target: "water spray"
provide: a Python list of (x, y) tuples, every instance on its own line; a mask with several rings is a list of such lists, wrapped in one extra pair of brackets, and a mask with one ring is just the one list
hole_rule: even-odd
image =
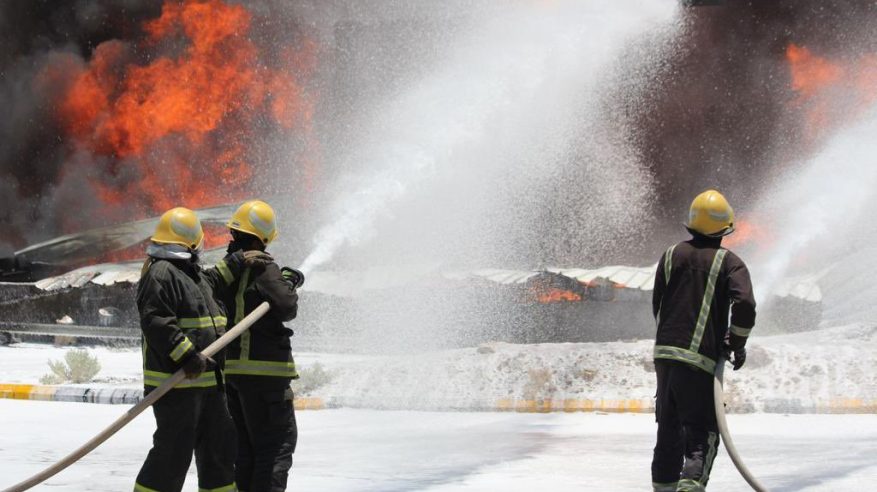
[[(332, 259), (342, 248), (370, 240), (383, 216), (404, 215), (398, 204), (441, 210), (435, 231), (450, 223), (432, 242), (413, 225), (398, 233), (406, 251), (423, 251), (451, 235), (495, 246), (510, 235), (510, 226), (526, 229), (545, 220), (536, 207), (510, 215), (507, 205), (490, 202), (494, 195), (522, 200), (536, 194), (558, 194), (556, 182), (572, 173), (589, 181), (589, 195), (601, 197), (589, 209), (587, 218), (601, 223), (588, 225), (590, 241), (598, 234), (610, 241), (615, 227), (634, 226), (640, 217), (631, 217), (631, 201), (646, 200), (647, 174), (639, 169), (635, 156), (626, 156), (618, 146), (602, 145), (608, 139), (589, 131), (603, 128), (593, 115), (598, 114), (602, 87), (617, 63), (618, 47), (644, 28), (672, 24), (677, 9), (654, 1), (632, 9), (602, 0), (593, 2), (568, 2), (483, 12), (483, 23), (472, 34), (456, 38), (439, 65), (377, 108), (360, 135), (353, 132), (351, 149), (342, 168), (355, 170), (346, 179), (352, 186), (340, 186), (329, 221), (314, 237), (314, 248), (299, 267), (306, 275)], [(479, 220), (478, 234), (464, 234), (458, 225)], [(435, 249), (445, 262), (453, 263), (448, 249)], [(573, 156), (573, 149), (587, 148), (588, 159)], [(471, 247), (455, 253), (470, 261)], [(587, 129), (591, 137), (587, 144), (577, 138)]]
[[(775, 247), (769, 252), (766, 260), (757, 265), (753, 279), (758, 287), (758, 302), (762, 303), (775, 289), (797, 257), (819, 240), (829, 235), (836, 238), (844, 226), (859, 226), (851, 233), (860, 237), (872, 230), (860, 226), (869, 226), (871, 217), (858, 224), (856, 218), (861, 214), (871, 212), (867, 208), (871, 202), (877, 182), (877, 170), (869, 146), (877, 126), (877, 113), (873, 112), (855, 126), (841, 131), (808, 163), (803, 171), (795, 170), (795, 174), (781, 181), (782, 186), (775, 188), (770, 195), (758, 208), (764, 216), (775, 217)], [(814, 260), (825, 257), (813, 253)]]

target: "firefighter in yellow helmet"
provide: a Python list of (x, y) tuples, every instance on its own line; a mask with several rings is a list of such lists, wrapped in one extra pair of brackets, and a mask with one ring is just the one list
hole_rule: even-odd
[(153, 439), (153, 445), (136, 479), (134, 491), (181, 491), (194, 452), (197, 464), (199, 488), (203, 490), (234, 490), (234, 427), (227, 408), (220, 369), (223, 353), (217, 354), (216, 362), (200, 352), (226, 332), (226, 312), (218, 300), (245, 265), (257, 264), (260, 259), (239, 254), (227, 257), (214, 268), (203, 271), (198, 263), (204, 237), (200, 221), (192, 210), (178, 207), (165, 212), (160, 218), (147, 250), (148, 257), (144, 264), (136, 298), (142, 333), (144, 381), (146, 395), (182, 368), (187, 377), (152, 406), (157, 426)]
[(735, 217), (733, 209), (722, 194), (714, 190), (708, 190), (696, 196), (690, 207), (686, 228), (693, 234), (712, 238), (727, 236), (735, 231), (734, 224)]
[(653, 490), (657, 492), (704, 491), (720, 443), (714, 412), (713, 375), (716, 367), (731, 353), (734, 370), (741, 368), (746, 358), (745, 344), (755, 321), (755, 301), (748, 269), (739, 257), (721, 246), (722, 238), (734, 232), (734, 212), (722, 193), (709, 189), (693, 199), (685, 225), (693, 239), (670, 246), (658, 263), (653, 294), (653, 312), (658, 323), (654, 355), (657, 383), (656, 416), (658, 429), (652, 464)]
[[(294, 332), (282, 324), (296, 317), (298, 297), (296, 291), (304, 281), (304, 276), (300, 271), (270, 263), (263, 266), (244, 268), (240, 278), (234, 282), (225, 301), (231, 321), (236, 323), (264, 301), (270, 302), (271, 310), (238, 339), (229, 345), (226, 366), (228, 405), (237, 430), (238, 447), (234, 476), (240, 490), (248, 492), (276, 492), (285, 490), (297, 440), (297, 430), (290, 382), (298, 377), (291, 351), (290, 337)], [(274, 210), (264, 201), (250, 200), (241, 205), (227, 223), (232, 239), (228, 248), (228, 253), (262, 251), (278, 236)]]
[(164, 213), (160, 218), (155, 231), (151, 238), (152, 243), (166, 245), (175, 244), (191, 251), (196, 251), (200, 250), (203, 244), (204, 234), (199, 220), (193, 211), (183, 207), (176, 207)]

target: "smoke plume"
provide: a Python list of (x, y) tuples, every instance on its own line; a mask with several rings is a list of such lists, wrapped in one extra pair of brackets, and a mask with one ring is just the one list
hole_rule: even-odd
[[(842, 100), (851, 94), (841, 88), (832, 98), (811, 98), (793, 70), (792, 58), (807, 57), (836, 61), (850, 68), (850, 77), (858, 77), (861, 83), (875, 85), (874, 68), (857, 64), (877, 52), (877, 7), (874, 3), (849, 0), (784, 0), (761, 2), (727, 0), (719, 6), (688, 7), (683, 12), (683, 29), (664, 43), (647, 40), (669, 56), (649, 58), (646, 81), (635, 71), (620, 74), (611, 112), (626, 127), (655, 177), (657, 204), (654, 212), (660, 220), (659, 237), (665, 241), (668, 231), (679, 231), (692, 196), (712, 186), (724, 191), (744, 216), (749, 204), (792, 165), (816, 151), (835, 130), (852, 121)], [(831, 114), (843, 116), (813, 121), (820, 106)], [(638, 44), (634, 49), (654, 49)], [(862, 72), (871, 71), (870, 78)]]

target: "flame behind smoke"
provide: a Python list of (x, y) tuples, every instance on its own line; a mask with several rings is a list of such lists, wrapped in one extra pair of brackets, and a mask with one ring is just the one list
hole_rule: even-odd
[(723, 246), (731, 248), (743, 248), (751, 252), (758, 252), (763, 248), (771, 247), (774, 243), (775, 239), (771, 231), (770, 223), (762, 217), (756, 217), (749, 220), (737, 220), (735, 224), (736, 231), (731, 235), (723, 239)]
[[(312, 104), (302, 88), (301, 79), (312, 67), (312, 58), (300, 53), (314, 48), (309, 44), (267, 64), (256, 45), (248, 38), (252, 15), (243, 6), (226, 4), (219, 0), (205, 0), (164, 4), (161, 16), (142, 25), (147, 37), (135, 45), (113, 40), (98, 45), (86, 66), (64, 58), (48, 67), (43, 77), (71, 80), (58, 103), (57, 117), (75, 152), (86, 152), (95, 158), (71, 161), (63, 167), (60, 174), (84, 172), (104, 206), (126, 204), (140, 214), (152, 214), (180, 204), (195, 208), (229, 202), (246, 197), (255, 170), (250, 157), (259, 135), (254, 132), (267, 122), (284, 131), (310, 132)], [(99, 172), (82, 169), (101, 160), (108, 157), (110, 164)]]
[(790, 44), (786, 51), (786, 58), (789, 64), (792, 88), (798, 95), (796, 101), (805, 111), (805, 135), (811, 139), (824, 136), (837, 125), (862, 115), (865, 110), (877, 100), (877, 55), (871, 53), (852, 60), (830, 60), (814, 54), (806, 47)]

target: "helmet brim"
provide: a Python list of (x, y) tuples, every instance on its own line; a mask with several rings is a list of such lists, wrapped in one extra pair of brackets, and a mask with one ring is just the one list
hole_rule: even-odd
[(706, 234), (696, 230), (692, 228), (686, 224), (683, 224), (687, 231), (691, 234), (695, 236), (699, 236), (711, 238), (719, 238), (727, 236), (734, 233), (736, 229), (733, 224), (725, 228), (718, 232), (711, 234)]
[(261, 242), (265, 247), (275, 238), (277, 234), (276, 229), (271, 237), (267, 238), (260, 237), (259, 235), (255, 234), (251, 231), (244, 228), (233, 225), (230, 222), (225, 225), (229, 230), (236, 231), (247, 235)]
[(202, 235), (199, 239), (198, 243), (194, 247), (190, 244), (183, 241), (173, 240), (167, 240), (157, 239), (153, 237), (149, 239), (150, 241), (157, 244), (173, 244), (185, 247), (192, 252), (198, 252), (203, 250), (204, 242), (204, 236)]

